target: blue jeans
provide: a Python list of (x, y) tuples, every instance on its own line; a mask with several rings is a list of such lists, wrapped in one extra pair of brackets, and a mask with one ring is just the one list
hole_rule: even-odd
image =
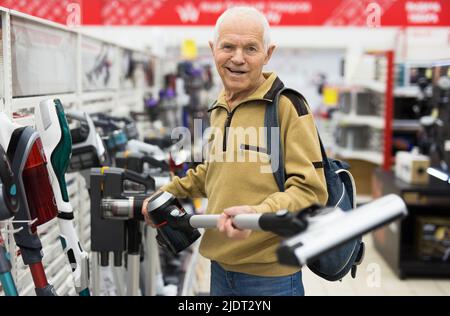
[(301, 271), (288, 276), (274, 277), (258, 276), (224, 270), (217, 262), (211, 261), (211, 272), (210, 295), (213, 296), (304, 296), (304, 291)]

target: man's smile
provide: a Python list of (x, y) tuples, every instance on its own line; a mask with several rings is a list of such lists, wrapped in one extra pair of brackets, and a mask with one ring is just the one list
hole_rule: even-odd
[(247, 73), (247, 71), (242, 70), (229, 67), (224, 67), (228, 72), (229, 73), (236, 76), (243, 75)]

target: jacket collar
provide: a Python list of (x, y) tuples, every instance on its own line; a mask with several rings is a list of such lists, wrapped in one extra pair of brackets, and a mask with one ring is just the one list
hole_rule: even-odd
[[(273, 71), (269, 73), (263, 73), (263, 75), (266, 79), (260, 87), (254, 92), (241, 101), (236, 107), (244, 103), (251, 101), (261, 101), (272, 102), (276, 95), (278, 91), (284, 87), (283, 83)], [(225, 97), (225, 91), (226, 90), (222, 89), (217, 100), (209, 107), (208, 111), (212, 111), (214, 109), (218, 107), (223, 107), (228, 109), (227, 103)]]

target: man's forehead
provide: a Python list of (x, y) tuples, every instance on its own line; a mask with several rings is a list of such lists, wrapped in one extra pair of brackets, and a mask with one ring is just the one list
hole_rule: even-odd
[(218, 32), (218, 37), (219, 41), (229, 39), (227, 40), (231, 40), (254, 41), (263, 42), (264, 28), (261, 24), (255, 21), (247, 21), (250, 23), (247, 23), (241, 20), (234, 21), (232, 20), (228, 20), (223, 22)]

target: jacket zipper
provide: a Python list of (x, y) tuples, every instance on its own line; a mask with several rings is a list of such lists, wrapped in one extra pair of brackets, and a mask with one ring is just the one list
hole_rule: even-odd
[(224, 128), (223, 148), (223, 152), (225, 152), (227, 148), (228, 129), (230, 127), (233, 114), (235, 109), (230, 112), (227, 109), (227, 117)]
[(225, 152), (227, 148), (227, 141), (228, 135), (227, 128), (229, 128), (231, 124), (231, 121), (235, 111), (236, 111), (239, 106), (248, 102), (256, 100), (261, 100), (265, 101), (272, 102), (272, 100), (266, 99), (249, 99), (242, 103), (241, 103), (234, 108), (231, 112), (223, 106), (219, 105), (217, 105), (209, 109), (208, 112), (210, 112), (215, 109), (221, 107), (227, 110), (227, 118), (224, 127), (223, 147), (223, 151)]

